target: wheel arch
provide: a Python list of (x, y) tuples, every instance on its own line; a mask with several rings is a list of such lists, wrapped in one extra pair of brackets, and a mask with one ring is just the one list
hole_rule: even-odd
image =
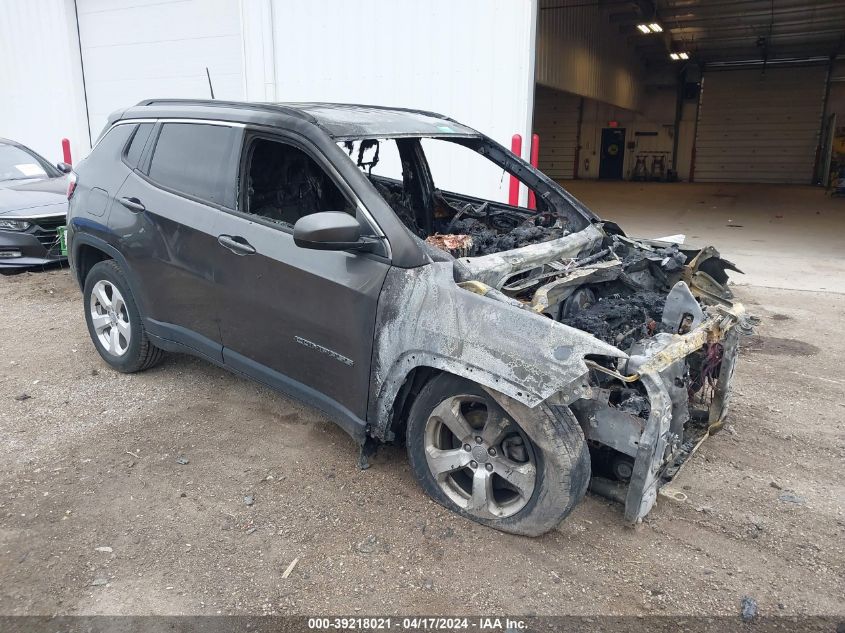
[(115, 261), (122, 270), (139, 311), (143, 318), (146, 313), (145, 307), (142, 303), (143, 295), (137, 291), (139, 286), (130, 266), (121, 252), (113, 246), (98, 237), (85, 233), (76, 232), (72, 243), (71, 260), (75, 276), (80, 289), (84, 288), (86, 276), (97, 262), (111, 259)]
[(411, 408), (423, 387), (431, 380), (442, 373), (442, 370), (426, 365), (417, 365), (408, 371), (394, 396), (386, 430), (387, 436), (382, 438), (404, 444), (408, 417)]
[(418, 393), (426, 383), (436, 376), (446, 373), (467, 379), (487, 389), (503, 394), (528, 406), (537, 404), (537, 395), (528, 385), (500, 376), (481, 367), (473, 366), (458, 360), (432, 353), (414, 352), (406, 352), (392, 367), (382, 385), (372, 412), (371, 434), (378, 439), (388, 442), (403, 440), (408, 413)]
[[(407, 449), (411, 470), (425, 491), (437, 502), (465, 517), (501, 531), (529, 536), (537, 536), (554, 528), (584, 496), (588, 486), (591, 469), (589, 454), (582, 430), (572, 414), (543, 402), (533, 408), (473, 380), (447, 372), (440, 372), (421, 391), (411, 410), (408, 422)], [(530, 449), (519, 461), (533, 464), (533, 482), (531, 491), (524, 485), (518, 485), (519, 497), (517, 506), (504, 514), (489, 511), (489, 504), (513, 501), (508, 499), (496, 499), (490, 477), (503, 477), (509, 481), (516, 470), (514, 456), (506, 454), (507, 449), (500, 434), (491, 440), (487, 424), (494, 419), (494, 428), (502, 430), (500, 415), (487, 416), (483, 425), (467, 429), (466, 422), (445, 439), (436, 426), (430, 430), (430, 422), (440, 423), (450, 415), (436, 409), (445, 403), (452, 410), (454, 398), (463, 399), (462, 393), (482, 397), (488, 404), (502, 410), (516, 427)], [(441, 474), (463, 469), (463, 481), (453, 481), (453, 485), (445, 484)], [(476, 500), (476, 493), (486, 488), (483, 504), (468, 503), (468, 499)], [(431, 446), (442, 452), (439, 456), (428, 451)], [(467, 472), (472, 484), (467, 487)], [(457, 490), (457, 498), (449, 489)]]
[(109, 259), (114, 259), (109, 254), (100, 248), (86, 243), (82, 243), (74, 246), (74, 270), (77, 282), (81, 289), (84, 288), (85, 281), (90, 270), (98, 263)]

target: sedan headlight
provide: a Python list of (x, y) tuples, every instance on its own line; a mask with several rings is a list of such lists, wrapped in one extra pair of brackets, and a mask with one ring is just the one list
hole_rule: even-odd
[(0, 230), (23, 231), (27, 230), (32, 224), (29, 222), (24, 220), (10, 219), (6, 219), (0, 218)]

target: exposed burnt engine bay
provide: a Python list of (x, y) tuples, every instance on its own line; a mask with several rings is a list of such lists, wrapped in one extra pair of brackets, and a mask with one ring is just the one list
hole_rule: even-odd
[[(589, 332), (601, 340), (627, 351), (636, 340), (673, 329), (662, 322), (667, 294), (677, 282), (684, 278), (685, 267), (699, 252), (694, 250), (682, 251), (677, 244), (657, 244), (633, 240), (605, 228), (596, 243), (588, 244), (574, 256), (553, 257), (543, 264), (514, 272), (495, 285), (495, 289), (529, 307), (567, 325)], [(459, 275), (463, 281), (474, 278), (471, 272), (461, 272), (462, 259), (501, 253), (570, 236), (567, 217), (552, 211), (534, 211), (510, 207), (501, 208), (487, 202), (479, 204), (451, 202), (447, 196), (437, 191), (437, 207), (433, 215), (433, 233), (427, 234), (418, 224), (410, 212), (400, 214), (407, 226), (430, 246), (448, 253), (458, 260)], [(561, 285), (567, 289), (556, 293), (556, 300), (538, 309), (535, 291), (571, 277), (575, 283)], [(717, 257), (708, 267), (714, 274), (714, 286), (719, 286), (721, 298), (728, 299), (731, 293), (722, 284), (727, 278), (723, 270), (734, 266)], [(401, 206), (390, 191), (382, 190), (394, 207)], [(689, 319), (674, 329), (675, 333), (690, 329)]]
[[(684, 249), (673, 243), (629, 239), (611, 223), (571, 227), (569, 217), (548, 208), (534, 211), (481, 201), (477, 203), (437, 190), (435, 209), (427, 222), (419, 222), (397, 190), (375, 183), (409, 228), (430, 247), (454, 256), (457, 282), (471, 285), (481, 282), (491, 288), (483, 294), (539, 313), (590, 334), (628, 353), (632, 358), (648, 356), (669, 340), (665, 337), (689, 332), (704, 320), (707, 306), (730, 300), (725, 269), (737, 269), (711, 249)], [(721, 345), (712, 343), (674, 364), (669, 373), (683, 411), (678, 411), (679, 452), (689, 451), (706, 428), (721, 363)], [(590, 403), (589, 410), (574, 409), (584, 418), (608, 408), (644, 421), (650, 416), (650, 401), (641, 383), (627, 384), (606, 373), (594, 371), (591, 380), (601, 395)], [(596, 465), (600, 473), (622, 481), (629, 479), (636, 449), (627, 453), (596, 442), (595, 449), (603, 455)], [(633, 368), (619, 367), (609, 360), (600, 361), (611, 373)], [(427, 224), (433, 229), (427, 233), (420, 225)], [(522, 248), (534, 245), (548, 248)]]
[(456, 256), (476, 256), (505, 251), (528, 245), (560, 238), (567, 234), (567, 219), (550, 212), (540, 213), (533, 213), (509, 209), (491, 209), (491, 205), (484, 203), (477, 206), (467, 202), (450, 217), (444, 214), (444, 210), (454, 211), (454, 206), (445, 198), (439, 198), (442, 204), (438, 207), (441, 217), (435, 216), (433, 223), (437, 231), (434, 235), (425, 237), (427, 241), (438, 246), (440, 241), (451, 236), (462, 238), (463, 246), (456, 252), (450, 249), (451, 253)]

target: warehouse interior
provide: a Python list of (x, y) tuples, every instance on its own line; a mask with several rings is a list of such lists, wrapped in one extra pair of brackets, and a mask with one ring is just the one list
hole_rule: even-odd
[[(671, 225), (680, 233), (705, 235), (708, 242), (716, 239), (745, 268), (752, 283), (776, 287), (844, 291), (841, 240), (845, 211), (838, 195), (845, 148), (845, 8), (839, 1), (747, 0), (732, 2), (697, 0), (644, 0), (586, 3), (575, 0), (542, 0), (539, 4), (533, 130), (539, 137), (539, 167), (598, 211), (636, 231), (656, 233)], [(770, 266), (773, 255), (792, 265)]]

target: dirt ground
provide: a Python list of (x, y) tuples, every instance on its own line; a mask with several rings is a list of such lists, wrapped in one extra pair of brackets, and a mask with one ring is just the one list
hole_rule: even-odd
[[(845, 337), (845, 295), (740, 287), (737, 294), (763, 320), (758, 336), (744, 341), (729, 428), (705, 443), (673, 484), (689, 497), (683, 502), (662, 498), (650, 516), (637, 529), (626, 526), (619, 506), (590, 494), (559, 529), (537, 540), (505, 535), (461, 519), (429, 500), (413, 480), (402, 449), (382, 449), (367, 472), (358, 470), (354, 443), (312, 410), (189, 356), (171, 356), (158, 368), (132, 376), (111, 372), (95, 352), (84, 325), (80, 296), (66, 269), (0, 277), (0, 614), (409, 614), (459, 613), (556, 614), (738, 614), (742, 596), (754, 597), (762, 614), (845, 614), (845, 485), (842, 478), (845, 449)], [(282, 574), (296, 560), (288, 578)]]

